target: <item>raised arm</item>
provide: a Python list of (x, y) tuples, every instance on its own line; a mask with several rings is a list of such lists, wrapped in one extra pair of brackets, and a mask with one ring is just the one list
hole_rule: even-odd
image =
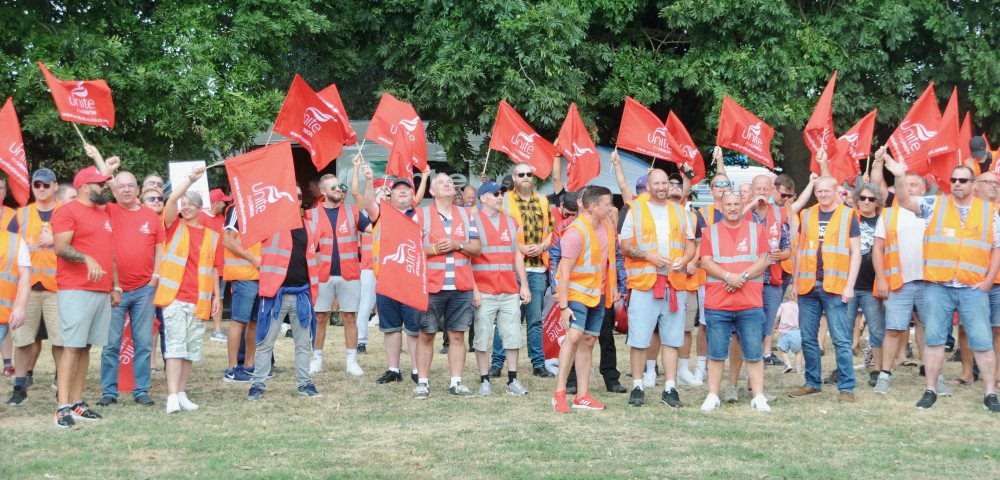
[(112, 178), (108, 180), (108, 186), (113, 189), (116, 184), (114, 178), (114, 173), (120, 165), (120, 161), (119, 157), (115, 156), (109, 158), (105, 161), (97, 148), (89, 144), (85, 144), (84, 149), (87, 156), (91, 158), (99, 171), (103, 174), (112, 177)]
[(717, 171), (718, 174), (727, 175), (725, 169), (722, 148), (716, 145), (713, 150), (713, 160), (716, 165)]
[(178, 208), (177, 204), (180, 199), (187, 191), (193, 183), (205, 173), (205, 167), (200, 167), (191, 171), (188, 176), (176, 185), (164, 205), (163, 216), (164, 228), (170, 228), (177, 219), (178, 213)]
[[(359, 180), (358, 180), (361, 161), (359, 155), (355, 155), (352, 159), (351, 191), (352, 197), (356, 205), (360, 206), (364, 205), (364, 200), (362, 195), (359, 191)], [(365, 190), (367, 193), (368, 189)]]
[[(811, 172), (809, 181), (806, 185), (796, 201), (791, 205), (792, 213), (796, 215), (803, 209), (810, 200), (815, 183), (819, 176)], [(793, 232), (793, 234), (797, 234), (797, 232)]]
[(871, 170), (869, 173), (869, 182), (879, 186), (883, 199), (887, 199), (888, 195), (888, 184), (885, 182), (883, 169), (884, 165), (882, 157), (877, 155), (872, 160)]
[(634, 193), (630, 189), (626, 178), (616, 149), (611, 154), (610, 159), (615, 171), (615, 177), (621, 192), (623, 202), (627, 203), (633, 200), (635, 197)]
[(920, 215), (920, 208), (918, 199), (910, 195), (904, 181), (905, 175), (905, 165), (895, 161), (887, 151), (886, 147), (884, 146), (877, 151), (876, 155), (880, 156), (884, 162), (886, 167), (895, 177), (895, 191), (897, 202), (899, 206)]
[[(561, 160), (560, 162), (561, 155), (558, 150), (553, 160), (552, 174), (553, 188), (553, 194), (558, 195), (565, 190), (565, 186), (562, 177)], [(559, 144), (557, 140), (556, 145)]]
[(430, 168), (428, 167), (421, 177), (420, 185), (415, 193), (413, 203), (415, 206), (420, 204), (423, 200), (425, 195), (428, 179), (430, 176)]

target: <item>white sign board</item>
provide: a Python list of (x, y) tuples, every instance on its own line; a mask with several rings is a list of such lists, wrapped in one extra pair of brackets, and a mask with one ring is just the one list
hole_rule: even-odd
[[(197, 160), (193, 161), (179, 161), (169, 162), (169, 179), (172, 185), (172, 189), (176, 190), (187, 178), (191, 171), (200, 167), (202, 168), (206, 167), (206, 162), (202, 160)], [(200, 177), (188, 190), (198, 193), (202, 199), (203, 210), (207, 211), (211, 206), (209, 194), (209, 188), (207, 180), (207, 174)], [(178, 211), (180, 208), (180, 204), (178, 200)]]

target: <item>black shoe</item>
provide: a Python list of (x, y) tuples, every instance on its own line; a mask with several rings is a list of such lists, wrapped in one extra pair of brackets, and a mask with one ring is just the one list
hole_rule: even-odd
[(936, 401), (937, 396), (936, 393), (930, 390), (926, 390), (923, 395), (921, 399), (915, 404), (918, 409), (926, 409), (931, 407)]
[(868, 384), (870, 387), (874, 387), (877, 384), (878, 376), (880, 372), (878, 371), (872, 371), (869, 375), (869, 379)]
[(402, 382), (402, 377), (400, 373), (387, 370), (383, 375), (379, 377), (376, 381), (377, 384), (383, 384), (393, 382)]
[(919, 367), (918, 377), (919, 376), (926, 376), (925, 373), (925, 367), (922, 363)]
[(113, 397), (108, 396), (104, 395), (96, 404), (98, 406), (108, 406), (117, 403), (117, 399)]
[(644, 391), (639, 387), (634, 387), (630, 394), (628, 404), (631, 406), (640, 407), (644, 405)]
[(448, 352), (448, 347), (444, 347), (438, 352), (441, 354), (447, 354)]
[(905, 357), (908, 359), (913, 359), (913, 355), (912, 348), (910, 344), (907, 344), (906, 349)]
[(367, 355), (366, 344), (358, 344), (356, 351), (357, 354), (366, 355)]
[(997, 394), (989, 394), (984, 397), (984, 409), (985, 409), (993, 413), (1000, 413), (1000, 402), (998, 402)]
[(675, 388), (671, 388), (670, 390), (664, 391), (661, 397), (661, 403), (669, 406), (675, 408), (680, 408), (684, 405), (679, 399), (679, 394)]
[(577, 385), (575, 384), (568, 384), (566, 388), (566, 393), (571, 395), (575, 395), (577, 392)]
[(823, 384), (834, 385), (839, 382), (839, 371), (840, 370), (836, 369), (831, 372), (827, 378), (823, 380)]
[(608, 392), (617, 393), (626, 393), (629, 391), (617, 381), (612, 384), (606, 384), (606, 388)]
[(468, 350), (468, 353), (474, 353), (475, 351), (474, 347), (470, 346)]
[(150, 406), (155, 406), (155, 402), (150, 398), (148, 394), (144, 394), (137, 397), (135, 397), (135, 402), (140, 405), (149, 407)]
[(533, 375), (540, 377), (547, 378), (555, 377), (556, 375), (552, 374), (547, 368), (543, 367), (537, 367), (533, 369)]
[(953, 354), (948, 360), (948, 362), (961, 362), (961, 351), (960, 349), (956, 349)]
[(72, 406), (72, 415), (75, 417), (87, 420), (98, 420), (104, 418), (99, 414), (90, 409), (86, 402), (80, 401)]
[(293, 334), (291, 330), (292, 329), (290, 329), (285, 332), (285, 337), (288, 338), (293, 338)]
[(418, 383), (418, 374), (416, 373), (411, 372), (411, 379), (415, 384)]
[(491, 366), (488, 373), (490, 378), (499, 378), (501, 375), (501, 367), (495, 366)]
[(6, 403), (9, 405), (20, 405), (24, 403), (27, 399), (26, 390), (20, 386), (14, 385), (12, 395)]
[(65, 406), (57, 410), (54, 421), (55, 425), (62, 428), (69, 428), (74, 426), (75, 422), (72, 415), (72, 411), (73, 407), (69, 406)]

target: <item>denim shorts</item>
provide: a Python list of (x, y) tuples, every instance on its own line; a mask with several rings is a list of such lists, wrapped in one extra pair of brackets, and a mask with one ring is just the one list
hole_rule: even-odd
[(1000, 327), (1000, 286), (995, 285), (989, 290), (990, 312), (991, 327), (995, 328)]
[(679, 348), (684, 342), (685, 321), (687, 300), (687, 291), (677, 291), (677, 308), (676, 312), (670, 312), (670, 302), (668, 298), (660, 299), (654, 298), (652, 290), (644, 290), (632, 289), (628, 311), (628, 333), (627, 344), (631, 347), (642, 349), (649, 348), (654, 329), (658, 326), (661, 344), (665, 346)]
[(246, 323), (256, 320), (256, 311), (259, 304), (259, 282), (256, 280), (236, 280), (230, 282), (232, 292), (230, 308), (231, 314), (231, 320)]
[(921, 318), (925, 315), (924, 310), (924, 290), (926, 283), (920, 279), (903, 284), (899, 289), (889, 292), (888, 298), (884, 300), (885, 320), (885, 330), (901, 331), (908, 329), (913, 316), (913, 311), (915, 306)]
[(412, 307), (380, 294), (376, 294), (376, 303), (378, 312), (379, 326), (379, 330), (384, 333), (391, 333), (401, 331), (411, 336), (417, 336), (419, 332), (416, 320), (417, 310)]
[(949, 287), (933, 282), (927, 282), (924, 291), (924, 314), (922, 318), (925, 329), (925, 345), (930, 346), (944, 345), (953, 327), (953, 313), (958, 312), (959, 319), (966, 331), (971, 349), (975, 351), (993, 350), (993, 337), (987, 312), (989, 312), (989, 293), (968, 287), (960, 288)]
[(569, 301), (567, 305), (574, 315), (570, 320), (570, 328), (580, 330), (588, 335), (599, 336), (603, 322), (605, 311), (605, 296), (601, 296), (598, 304), (594, 307), (588, 307), (582, 303), (573, 301)]
[(468, 332), (473, 323), (474, 317), (474, 310), (472, 302), (473, 294), (471, 290), (466, 291), (452, 290), (443, 290), (436, 293), (431, 293), (429, 296), (427, 313), (417, 311), (417, 322), (420, 332), (431, 334), (443, 331), (453, 331)]
[(763, 308), (755, 308), (738, 311), (717, 310), (705, 308), (705, 322), (707, 330), (707, 338), (708, 348), (707, 357), (712, 360), (722, 361), (728, 358), (731, 335), (735, 328), (743, 353), (744, 362), (755, 362), (762, 359), (762, 347), (763, 333), (761, 329), (764, 322), (764, 313)]
[(792, 329), (785, 333), (780, 335), (777, 345), (778, 349), (787, 353), (795, 353), (801, 350), (801, 334), (800, 330), (796, 328), (797, 329)]

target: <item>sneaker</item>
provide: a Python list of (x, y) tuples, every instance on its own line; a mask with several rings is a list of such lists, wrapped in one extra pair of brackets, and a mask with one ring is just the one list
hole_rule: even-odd
[(143, 394), (134, 398), (135, 402), (140, 405), (145, 406), (154, 406), (155, 402), (150, 398), (148, 394)]
[(936, 401), (937, 397), (936, 393), (930, 390), (926, 390), (920, 400), (916, 404), (916, 408), (921, 409), (927, 409), (931, 407)]
[(180, 411), (180, 407), (178, 397), (175, 393), (174, 395), (168, 395), (166, 401), (166, 405), (165, 410), (167, 414), (175, 413)]
[(875, 387), (880, 373), (880, 371), (874, 370), (869, 373), (869, 378), (868, 385), (871, 387)]
[(449, 393), (456, 396), (471, 396), (472, 394), (471, 390), (466, 387), (462, 382), (458, 382), (457, 385), (453, 386), (449, 388)]
[(663, 392), (661, 396), (661, 403), (669, 406), (673, 408), (679, 408), (683, 407), (683, 403), (679, 399), (678, 391), (674, 388), (671, 389)]
[(605, 409), (605, 405), (598, 402), (591, 397), (589, 393), (585, 393), (582, 397), (578, 395), (575, 399), (572, 408), (578, 409), (591, 410), (601, 410)]
[(713, 411), (718, 408), (721, 404), (719, 397), (715, 394), (709, 393), (705, 400), (700, 408), (703, 411)]
[(265, 384), (257, 383), (252, 384), (247, 396), (247, 400), (252, 401), (256, 401), (260, 399), (265, 391)]
[(57, 380), (54, 376), (52, 383), (50, 384), (50, 388), (53, 390), (58, 391), (58, 387)]
[(366, 344), (360, 343), (359, 343), (356, 350), (356, 353), (360, 355), (367, 355)]
[(323, 363), (321, 358), (313, 358), (310, 362), (309, 372), (312, 376), (312, 374), (316, 374), (322, 372), (323, 368)]
[(20, 405), (27, 401), (27, 397), (26, 390), (16, 385), (15, 385), (10, 399), (5, 404), (12, 405)]
[(304, 385), (297, 388), (298, 394), (300, 396), (304, 396), (316, 398), (323, 396), (319, 393), (312, 382), (309, 382)]
[(418, 382), (418, 374), (415, 372), (411, 372), (410, 376), (413, 383), (417, 384)]
[(485, 381), (487, 382), (481, 382), (477, 395), (481, 397), (490, 396), (492, 393), (492, 386), (491, 382)]
[(3, 368), (2, 375), (5, 376), (13, 376), (15, 372), (13, 366), (7, 366)]
[(696, 367), (694, 371), (694, 378), (704, 383), (707, 379), (707, 372), (706, 368), (702, 367)]
[(69, 428), (74, 426), (75, 422), (72, 415), (73, 406), (66, 406), (61, 408), (56, 411), (54, 422), (56, 426), (64, 428)]
[(839, 369), (835, 369), (829, 374), (827, 378), (823, 380), (823, 383), (829, 385), (834, 385), (838, 384), (839, 380)]
[(31, 390), (36, 388), (35, 383), (34, 385), (33, 377), (32, 375), (28, 375), (26, 379), (26, 383), (25, 388), (27, 390)]
[(738, 387), (734, 385), (729, 385), (724, 388), (723, 393), (721, 399), (727, 403), (734, 403), (738, 401)]
[(676, 381), (677, 385), (692, 386), (699, 386), (703, 385), (703, 382), (697, 378), (696, 379), (695, 375), (689, 370), (685, 368), (683, 369), (679, 369), (677, 374)]
[(447, 347), (443, 347), (443, 348), (439, 350), (439, 354), (440, 354), (444, 355), (448, 353), (448, 349)]
[(841, 391), (838, 398), (838, 403), (854, 403), (855, 399), (853, 392)]
[(876, 384), (873, 390), (873, 393), (881, 395), (887, 395), (891, 390), (891, 383), (892, 379), (891, 374), (881, 372), (877, 378)]
[(193, 411), (199, 409), (199, 406), (191, 401), (187, 396), (185, 392), (179, 392), (177, 395), (178, 402), (181, 409), (187, 411)]
[(781, 367), (785, 366), (784, 362), (780, 358), (773, 354), (764, 357), (764, 365), (771, 365)]
[(950, 397), (953, 395), (947, 383), (943, 374), (939, 374), (937, 381), (936, 388), (936, 395), (944, 397)]
[(571, 384), (568, 383), (565, 390), (567, 394), (575, 395), (577, 392), (577, 386), (575, 383)]
[(501, 371), (501, 367), (497, 366), (491, 366), (489, 370), (488, 374), (490, 378), (498, 378), (500, 377), (502, 373)]
[(784, 374), (790, 373), (794, 370), (792, 366), (790, 366), (786, 365), (784, 369), (783, 368), (782, 373), (786, 373)]
[(1000, 413), (1000, 402), (998, 402), (997, 394), (989, 394), (984, 397), (984, 403), (983, 408), (993, 413)]
[(384, 384), (394, 382), (402, 382), (402, 377), (400, 373), (387, 370), (383, 375), (379, 377), (376, 381), (377, 384)]
[(648, 370), (643, 373), (642, 380), (644, 388), (648, 388), (655, 387), (656, 383), (656, 374), (655, 370), (652, 371)]
[(219, 342), (227, 342), (228, 338), (226, 334), (221, 331), (213, 331), (210, 336), (210, 341)]
[(351, 361), (353, 362), (349, 362), (346, 368), (346, 372), (353, 376), (357, 377), (364, 375), (364, 371), (362, 369), (356, 361)]
[(243, 383), (250, 382), (252, 379), (251, 375), (241, 366), (237, 365), (231, 369), (224, 370), (224, 376), (223, 381), (229, 383), (234, 382), (238, 382)]
[(82, 401), (80, 401), (72, 406), (72, 415), (77, 418), (88, 420), (98, 420), (103, 418), (101, 415), (91, 410), (88, 404)]
[(427, 384), (419, 383), (413, 390), (413, 399), (424, 399), (428, 398), (429, 394), (429, 389)]
[(816, 396), (822, 394), (822, 390), (815, 389), (807, 385), (805, 385), (789, 394), (789, 397), (794, 398), (800, 398), (810, 396)]
[(510, 395), (518, 396), (522, 396), (527, 395), (528, 391), (524, 387), (519, 380), (515, 378), (512, 382), (508, 384), (506, 388), (506, 392)]
[(570, 411), (567, 405), (566, 396), (566, 391), (557, 391), (553, 393), (553, 397), (551, 400), (552, 405), (555, 411), (559, 413), (567, 413)]
[[(268, 378), (270, 378), (274, 376), (274, 374), (281, 374), (285, 372), (286, 368), (275, 365), (272, 365), (271, 368)], [(249, 370), (253, 370), (253, 366), (252, 368)]]
[(644, 391), (639, 387), (637, 386), (632, 389), (628, 402), (629, 406), (640, 407), (644, 405)]
[(534, 367), (533, 370), (533, 375), (544, 378), (551, 378), (556, 376), (549, 371), (546, 367)]
[(105, 395), (95, 404), (98, 406), (102, 406), (102, 407), (111, 405), (117, 403), (117, 398)]
[(759, 394), (752, 399), (750, 405), (751, 409), (763, 412), (770, 412), (772, 411), (764, 394)]

